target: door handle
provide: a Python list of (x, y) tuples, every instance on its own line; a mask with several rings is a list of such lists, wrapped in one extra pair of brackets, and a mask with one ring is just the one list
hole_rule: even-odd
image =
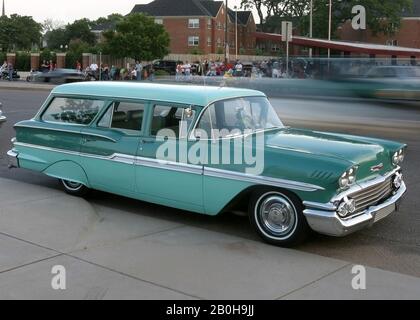
[(153, 142), (155, 141), (151, 140), (142, 139), (141, 142), (143, 144), (150, 144), (155, 143)]

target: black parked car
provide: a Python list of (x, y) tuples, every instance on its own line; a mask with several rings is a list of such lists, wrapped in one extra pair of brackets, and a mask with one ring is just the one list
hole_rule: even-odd
[(177, 64), (180, 62), (173, 60), (157, 60), (153, 62), (153, 69), (156, 71), (164, 71), (171, 75), (175, 75), (176, 74), (176, 70)]

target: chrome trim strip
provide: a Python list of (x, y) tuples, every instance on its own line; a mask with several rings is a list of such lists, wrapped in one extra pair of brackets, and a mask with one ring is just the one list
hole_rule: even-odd
[(308, 201), (304, 201), (303, 204), (306, 208), (319, 209), (329, 211), (336, 211), (338, 207), (331, 203), (320, 203)]
[(186, 164), (187, 163), (181, 163), (163, 160), (153, 159), (150, 158), (136, 157), (134, 164), (138, 166), (142, 166), (160, 169), (175, 171), (189, 173), (199, 175), (203, 175), (203, 166)]
[(319, 186), (306, 183), (288, 180), (262, 176), (258, 176), (242, 173), (230, 171), (204, 167), (204, 175), (207, 176), (219, 178), (224, 178), (233, 180), (237, 180), (271, 186), (303, 191), (308, 191), (310, 192), (320, 190), (325, 190), (324, 188)]
[[(21, 125), (15, 125), (15, 128), (22, 128), (50, 130), (53, 131), (64, 132), (82, 135), (93, 136), (100, 137), (108, 140), (113, 142), (117, 142), (118, 141), (114, 139), (107, 136), (94, 133), (86, 132), (82, 132), (83, 128), (84, 129), (88, 127), (82, 127), (81, 126), (80, 131), (77, 131), (65, 129), (52, 128), (39, 126)], [(65, 125), (67, 124), (62, 124)]]
[(143, 166), (188, 173), (226, 179), (244, 181), (258, 184), (291, 189), (293, 190), (308, 191), (326, 190), (319, 186), (305, 183), (288, 180), (262, 176), (256, 176), (242, 173), (205, 167), (198, 165), (194, 165), (169, 161), (140, 157), (129, 155), (116, 153), (109, 156), (102, 156), (71, 151), (17, 142), (14, 145), (19, 146), (26, 147), (78, 156), (118, 162), (128, 164), (133, 164), (139, 166)]

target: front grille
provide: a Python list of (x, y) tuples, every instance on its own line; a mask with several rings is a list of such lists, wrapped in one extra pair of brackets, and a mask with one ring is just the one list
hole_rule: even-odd
[(356, 203), (356, 209), (355, 214), (363, 211), (370, 206), (378, 204), (382, 200), (388, 198), (392, 194), (393, 188), (392, 183), (392, 179), (390, 178), (385, 181), (363, 189), (352, 194), (347, 197), (354, 199)]

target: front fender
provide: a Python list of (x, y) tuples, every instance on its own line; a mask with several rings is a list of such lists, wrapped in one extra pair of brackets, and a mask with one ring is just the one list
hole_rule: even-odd
[(72, 161), (60, 161), (53, 164), (44, 170), (43, 173), (51, 177), (61, 179), (73, 181), (84, 185), (90, 189), (90, 185), (86, 174), (82, 167), (76, 163)]

